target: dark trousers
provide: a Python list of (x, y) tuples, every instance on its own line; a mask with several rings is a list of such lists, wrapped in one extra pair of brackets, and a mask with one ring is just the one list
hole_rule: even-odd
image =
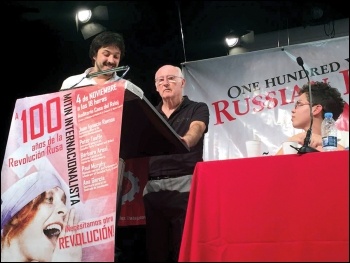
[(147, 193), (147, 194), (143, 196), (146, 220), (146, 245), (149, 262), (177, 262), (179, 254), (187, 207), (189, 196), (189, 192), (167, 191), (163, 191)]

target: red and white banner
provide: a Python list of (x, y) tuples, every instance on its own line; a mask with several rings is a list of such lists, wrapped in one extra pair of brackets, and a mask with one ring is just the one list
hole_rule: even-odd
[[(25, 98), (17, 100), (13, 114), (1, 175), (1, 195), (2, 199), (1, 210), (2, 239), (6, 237), (9, 242), (7, 246), (2, 246), (2, 260), (7, 250), (17, 251), (12, 245), (20, 243), (21, 251), (37, 246), (31, 258), (38, 261), (72, 261), (93, 262), (114, 261), (116, 222), (116, 206), (119, 154), (125, 81), (121, 80), (104, 86), (92, 86)], [(37, 204), (38, 210), (33, 209), (30, 216), (20, 211), (32, 204), (43, 191), (48, 195)], [(19, 222), (16, 230), (7, 231)], [(57, 200), (55, 194), (62, 192), (61, 197)], [(25, 233), (30, 233), (30, 238), (25, 239)], [(72, 209), (74, 209), (75, 219), (68, 217), (73, 215)]]
[[(257, 138), (262, 141), (262, 153), (275, 154), (287, 138), (300, 131), (293, 128), (291, 120), (291, 112), (298, 97), (297, 90), (307, 82), (306, 74), (296, 61), (296, 57), (302, 57), (305, 69), (308, 71), (311, 81), (326, 81), (339, 90), (346, 102), (345, 110), (337, 122), (338, 130), (349, 132), (348, 114), (349, 92), (349, 37), (339, 38), (253, 52), (197, 61), (183, 63), (183, 71), (186, 81), (184, 93), (194, 100), (207, 102), (210, 110), (210, 125), (205, 140), (204, 160), (215, 160), (246, 157), (245, 141)], [(349, 146), (344, 137), (339, 143), (345, 146)]]

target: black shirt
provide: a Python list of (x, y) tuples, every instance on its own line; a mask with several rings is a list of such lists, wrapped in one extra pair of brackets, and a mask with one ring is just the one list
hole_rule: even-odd
[[(183, 154), (173, 154), (150, 157), (149, 176), (170, 176), (168, 177), (193, 174), (196, 163), (203, 160), (203, 156), (204, 134), (203, 135), (195, 146), (191, 147), (190, 152)], [(163, 103), (161, 102), (155, 107), (159, 112), (175, 131), (179, 136), (184, 136), (189, 129), (191, 122), (196, 121), (201, 121), (205, 123), (206, 127), (205, 133), (207, 132), (209, 121), (209, 111), (208, 107), (205, 103), (192, 101), (186, 96), (178, 108), (168, 118), (161, 110)]]

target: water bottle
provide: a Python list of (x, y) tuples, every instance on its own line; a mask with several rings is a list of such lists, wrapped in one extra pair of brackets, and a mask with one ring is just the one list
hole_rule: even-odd
[(321, 127), (322, 143), (322, 147), (324, 151), (333, 151), (337, 149), (337, 131), (335, 123), (335, 121), (333, 118), (333, 114), (330, 112), (326, 112), (324, 115), (325, 118), (322, 122)]

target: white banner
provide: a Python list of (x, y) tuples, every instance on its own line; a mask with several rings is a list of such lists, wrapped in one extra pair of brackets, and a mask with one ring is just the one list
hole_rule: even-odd
[(296, 57), (302, 57), (305, 69), (309, 72), (311, 81), (326, 81), (339, 90), (346, 102), (345, 110), (337, 122), (342, 121), (342, 129), (348, 132), (349, 128), (348, 120), (349, 86), (349, 36), (339, 38), (253, 52), (204, 60), (183, 63), (183, 71), (186, 81), (184, 93), (193, 100), (206, 102), (210, 110), (210, 117), (209, 130), (205, 138), (204, 160), (216, 160), (246, 157), (245, 141), (257, 138), (262, 141), (262, 154), (275, 155), (285, 139), (301, 131), (293, 128), (291, 120), (291, 112), (298, 97), (297, 90), (307, 83), (306, 74), (296, 61)]

